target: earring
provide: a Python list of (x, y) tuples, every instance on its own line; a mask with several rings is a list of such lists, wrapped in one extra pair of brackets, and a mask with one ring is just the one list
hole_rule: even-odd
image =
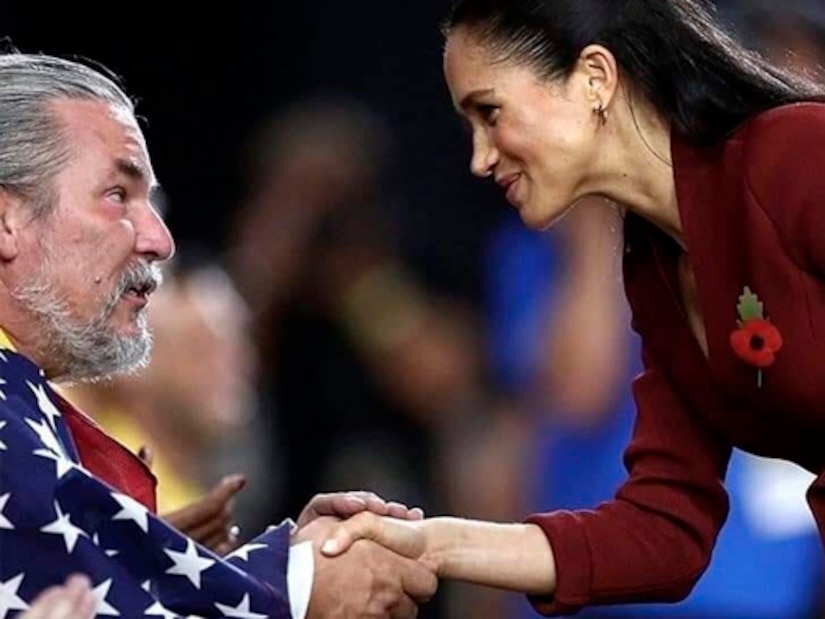
[(598, 115), (601, 126), (605, 126), (607, 123), (609, 115), (609, 110), (601, 103), (599, 103), (598, 107), (594, 109), (594, 113)]
[(600, 115), (601, 121), (603, 126), (606, 125), (609, 117), (609, 110), (607, 107), (603, 107), (600, 111)]

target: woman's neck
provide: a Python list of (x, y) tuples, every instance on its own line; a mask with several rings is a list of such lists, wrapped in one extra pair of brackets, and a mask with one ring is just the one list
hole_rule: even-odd
[(620, 90), (612, 110), (610, 119), (604, 129), (608, 131), (602, 151), (599, 184), (601, 188), (600, 193), (654, 224), (684, 247), (682, 227), (677, 200), (673, 166), (672, 162), (670, 126), (655, 113), (650, 106), (639, 104), (637, 96), (631, 100), (627, 94)]

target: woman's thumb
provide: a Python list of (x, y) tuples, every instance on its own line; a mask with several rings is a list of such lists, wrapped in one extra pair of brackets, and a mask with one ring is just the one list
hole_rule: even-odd
[(321, 547), (322, 554), (329, 557), (337, 556), (343, 553), (356, 541), (360, 539), (367, 539), (376, 540), (381, 523), (381, 518), (370, 512), (362, 512), (338, 524)]

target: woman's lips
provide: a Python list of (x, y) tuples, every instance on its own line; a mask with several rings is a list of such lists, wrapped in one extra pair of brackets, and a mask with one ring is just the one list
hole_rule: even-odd
[(516, 205), (515, 201), (518, 187), (518, 182), (521, 176), (520, 174), (510, 174), (497, 179), (496, 181), (506, 193), (506, 198), (511, 204)]

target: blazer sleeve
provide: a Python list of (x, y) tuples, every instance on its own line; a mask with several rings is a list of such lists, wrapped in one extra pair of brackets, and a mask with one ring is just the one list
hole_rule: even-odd
[(638, 411), (632, 439), (623, 459), (630, 476), (611, 501), (602, 504), (594, 510), (562, 511), (532, 515), (526, 520), (540, 526), (551, 544), (556, 562), (557, 587), (554, 596), (530, 598), (536, 609), (546, 615), (572, 614), (584, 606), (621, 603), (679, 601), (687, 595), (707, 566), (716, 537), (727, 516), (728, 500), (722, 482), (732, 449), (706, 425), (701, 416), (691, 412), (665, 376), (645, 351), (645, 371), (634, 380), (633, 391)]
[(744, 144), (745, 198), (764, 213), (775, 228), (786, 253), (803, 269), (820, 277), (825, 276), (825, 104), (800, 104), (778, 108), (755, 119)]

